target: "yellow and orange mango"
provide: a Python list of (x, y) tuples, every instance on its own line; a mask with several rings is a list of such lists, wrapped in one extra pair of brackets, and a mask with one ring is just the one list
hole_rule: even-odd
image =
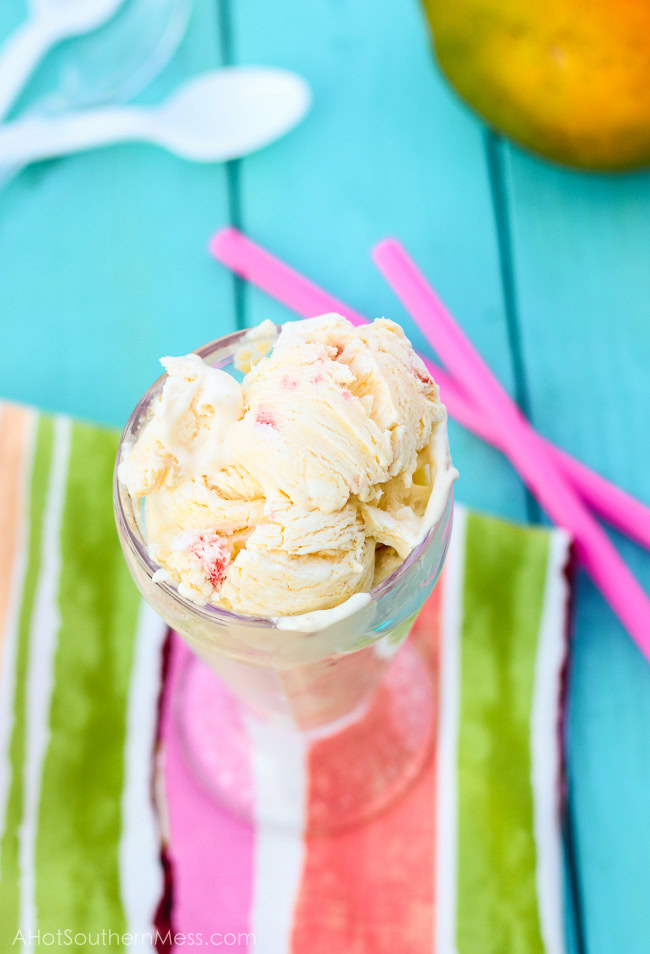
[(491, 124), (522, 145), (558, 162), (587, 169), (617, 170), (650, 164), (650, 0), (423, 0), (432, 30), (436, 54), (441, 68), (463, 99)]

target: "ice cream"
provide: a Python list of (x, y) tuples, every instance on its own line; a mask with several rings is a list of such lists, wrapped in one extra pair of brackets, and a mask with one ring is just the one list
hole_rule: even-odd
[(242, 614), (271, 617), (310, 613), (338, 606), (355, 594), (365, 593), (395, 570), (439, 516), (454, 476), (446, 436), (446, 412), (435, 384), (399, 326), (385, 318), (357, 328), (337, 314), (284, 324), (278, 336), (269, 321), (252, 332), (234, 363), (246, 372), (241, 385), (229, 373), (209, 367), (196, 355), (161, 360), (169, 375), (150, 417), (120, 463), (119, 476), (133, 498), (144, 498), (144, 527), (152, 558), (160, 564), (159, 578), (176, 583), (180, 594), (199, 603), (211, 603)]

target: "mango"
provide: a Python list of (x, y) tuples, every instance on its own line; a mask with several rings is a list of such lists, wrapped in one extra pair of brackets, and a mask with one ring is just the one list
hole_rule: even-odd
[(435, 51), (441, 69), (463, 99), (494, 127), (525, 147), (562, 164), (593, 170), (620, 170), (650, 164), (650, 0), (423, 0), (433, 35)]

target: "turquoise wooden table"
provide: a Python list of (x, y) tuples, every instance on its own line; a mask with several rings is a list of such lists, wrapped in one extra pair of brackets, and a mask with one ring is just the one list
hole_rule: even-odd
[[(313, 113), (289, 138), (242, 162), (197, 168), (144, 145), (114, 148), (31, 167), (0, 194), (0, 393), (8, 397), (118, 425), (158, 371), (155, 355), (184, 352), (232, 328), (288, 317), (281, 308), (227, 274), (206, 255), (206, 241), (214, 229), (231, 222), (363, 312), (396, 317), (426, 347), (368, 259), (369, 246), (388, 233), (403, 239), (510, 391), (543, 434), (650, 504), (650, 375), (650, 173), (618, 178), (585, 177), (542, 164), (490, 133), (459, 104), (435, 70), (417, 0), (354, 1), (196, 0), (190, 27), (178, 55), (143, 99), (153, 101), (191, 73), (231, 62), (273, 64), (297, 69), (313, 84)], [(650, 824), (650, 669), (588, 580), (578, 575), (567, 733), (569, 799), (566, 832), (567, 933), (570, 952), (641, 954), (650, 950)], [(520, 521), (543, 518), (504, 458), (452, 425), (453, 455), (462, 473), (457, 496), (472, 506)], [(618, 538), (622, 553), (650, 592), (650, 557)], [(24, 16), (24, 0), (6, 0), (0, 7), (0, 35), (6, 35)]]

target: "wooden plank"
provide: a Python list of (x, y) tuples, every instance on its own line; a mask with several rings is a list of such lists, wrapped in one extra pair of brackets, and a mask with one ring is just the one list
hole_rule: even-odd
[[(211, 231), (228, 219), (228, 198), (225, 166), (193, 166), (152, 147), (130, 145), (100, 150), (31, 167), (0, 194), (0, 309), (4, 345), (0, 350), (0, 385), (3, 396), (113, 424), (122, 423), (140, 394), (158, 374), (157, 355), (185, 352), (235, 327), (232, 279), (214, 265), (204, 250)], [(221, 63), (218, 11), (213, 0), (196, 0), (188, 32), (176, 57), (146, 96), (151, 101), (164, 95), (185, 77)], [(19, 21), (22, 4), (8, 1), (0, 5), (0, 38)]]
[[(507, 146), (504, 155), (521, 345), (533, 418), (540, 431), (650, 504), (650, 448), (648, 437), (650, 330), (647, 305), (650, 298), (650, 174), (613, 178), (581, 176), (546, 165)], [(568, 740), (570, 797), (587, 952), (597, 954), (620, 950), (630, 954), (647, 952), (650, 935), (648, 892), (650, 757), (650, 669), (589, 581), (581, 576), (578, 582), (576, 625), (570, 686)], [(617, 539), (623, 556), (650, 592), (650, 557), (632, 545)]]
[[(499, 276), (498, 253), (481, 127), (455, 100), (434, 69), (422, 15), (416, 0), (387, 0), (379, 5), (368, 0), (344, 4), (330, 0), (289, 0), (279, 5), (257, 0), (231, 4), (233, 48), (238, 62), (274, 64), (298, 70), (311, 83), (314, 93), (313, 112), (288, 138), (241, 163), (241, 223), (253, 238), (369, 316), (385, 313), (403, 323), (419, 347), (423, 342), (370, 262), (369, 249), (379, 238), (392, 233), (404, 239), (508, 387), (513, 383)], [(454, 426), (451, 436), (454, 455), (461, 471), (457, 495), (474, 506), (519, 519), (525, 516), (524, 495), (518, 479), (500, 456)], [(267, 317), (284, 321), (289, 315), (258, 292), (246, 290), (246, 320), (251, 325)]]

